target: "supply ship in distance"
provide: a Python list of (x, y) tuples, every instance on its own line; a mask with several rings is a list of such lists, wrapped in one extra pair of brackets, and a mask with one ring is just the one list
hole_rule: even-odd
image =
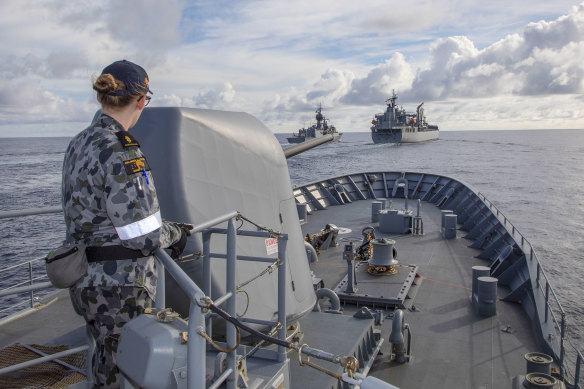
[(429, 125), (424, 115), (423, 102), (417, 107), (415, 114), (408, 113), (402, 108), (398, 108), (396, 104), (397, 94), (393, 91), (392, 97), (386, 100), (387, 105), (387, 109), (384, 113), (376, 114), (372, 121), (371, 132), (372, 139), (374, 143), (414, 143), (438, 139), (439, 135), (439, 130), (437, 125)]
[(287, 138), (288, 143), (301, 143), (305, 141), (314, 139), (321, 138), (327, 135), (333, 135), (333, 141), (337, 141), (341, 139), (342, 134), (337, 132), (335, 126), (329, 126), (325, 117), (322, 113), (322, 108), (320, 104), (318, 108), (315, 112), (316, 114), (315, 118), (317, 123), (307, 128), (299, 129), (297, 134), (293, 133), (291, 137)]

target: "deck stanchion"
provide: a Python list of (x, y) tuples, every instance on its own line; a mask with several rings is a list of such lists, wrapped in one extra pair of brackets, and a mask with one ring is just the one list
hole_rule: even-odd
[[(203, 242), (203, 291), (206, 296), (211, 296), (212, 280), (211, 276), (210, 247), (210, 243), (212, 234), (209, 230), (205, 230), (202, 234)], [(212, 321), (209, 316), (206, 320), (206, 329), (209, 336), (212, 337), (213, 331)]]
[(165, 298), (165, 267), (157, 256), (154, 256), (155, 259), (157, 271), (156, 299), (155, 304), (155, 309), (161, 310), (166, 307)]
[[(32, 268), (32, 262), (29, 262), (29, 282), (31, 286), (33, 285)], [(33, 308), (34, 306), (34, 290), (31, 289), (30, 292), (30, 307)]]
[(545, 299), (545, 321), (547, 324), (549, 315), (548, 313), (551, 308), (550, 309), (549, 302), (549, 284), (546, 280)]
[[(280, 261), (278, 268), (278, 321), (281, 326), (278, 332), (278, 338), (281, 340), (286, 340), (286, 330), (287, 326), (286, 319), (286, 295), (285, 291), (286, 283), (286, 254), (287, 236), (281, 236), (278, 237), (278, 257)], [(278, 359), (281, 363), (286, 360), (286, 348), (283, 346), (278, 346)]]
[[(236, 257), (236, 232), (233, 219), (228, 219), (227, 236), (227, 247), (226, 251), (227, 257), (226, 282), (226, 287), (227, 293), (231, 293), (231, 297), (226, 301), (227, 311), (232, 317), (236, 317), (236, 300), (235, 279)], [(233, 350), (227, 354), (227, 368), (232, 370), (232, 374), (227, 379), (227, 389), (234, 389), (237, 387), (237, 383), (236, 350)], [(237, 338), (237, 330), (233, 324), (228, 324), (226, 337), (227, 343), (227, 347), (230, 349), (236, 346)]]
[(188, 327), (189, 339), (187, 343), (187, 358), (188, 370), (187, 383), (188, 389), (204, 388), (206, 381), (206, 339), (198, 333), (204, 330), (204, 317), (200, 307), (193, 301), (190, 302)]
[(560, 333), (561, 331), (560, 347), (560, 361), (559, 366), (560, 374), (560, 378), (563, 382), (564, 378), (564, 372), (565, 372), (564, 368), (565, 350), (565, 333), (566, 327), (565, 318), (565, 314), (562, 310), (561, 317), (561, 326)]
[(582, 354), (579, 352), (578, 352), (576, 364), (575, 375), (574, 382), (574, 386), (577, 388), (581, 388), (580, 384), (579, 386), (580, 376), (580, 367), (582, 363)]

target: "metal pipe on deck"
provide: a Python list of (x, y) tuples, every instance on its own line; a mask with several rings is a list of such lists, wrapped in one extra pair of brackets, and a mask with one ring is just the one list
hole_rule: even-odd
[(1, 211), (0, 214), (0, 219), (10, 218), (15, 217), (19, 217), (35, 215), (47, 214), (54, 213), (58, 213), (63, 211), (62, 206), (48, 206), (50, 207), (35, 208), (21, 209), (23, 210)]
[(0, 369), (0, 376), (26, 368), (45, 362), (51, 361), (57, 359), (70, 355), (75, 354), (88, 349), (88, 345), (85, 345), (53, 354), (49, 355), (10, 366)]
[(31, 285), (15, 288), (8, 288), (1, 291), (0, 292), (0, 297), (4, 297), (10, 295), (26, 292), (44, 289), (52, 288), (53, 286), (51, 282), (42, 282), (44, 283), (39, 283)]
[(159, 248), (155, 252), (156, 257), (161, 261), (168, 272), (177, 282), (188, 296), (191, 301), (195, 302), (198, 306), (202, 306), (205, 304), (201, 301), (206, 297), (204, 293), (188, 275), (182, 271), (178, 264), (176, 264), (164, 250)]

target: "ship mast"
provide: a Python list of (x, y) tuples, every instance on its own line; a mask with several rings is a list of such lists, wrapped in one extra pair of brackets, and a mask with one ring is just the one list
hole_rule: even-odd
[(315, 111), (316, 113), (317, 126), (316, 127), (317, 129), (321, 129), (321, 123), (323, 120), (323, 116), (321, 112), (322, 108), (321, 107), (321, 103), (319, 103), (319, 108)]
[(391, 121), (395, 121), (397, 118), (396, 106), (397, 94), (395, 93), (395, 89), (393, 89), (392, 92), (392, 97), (388, 98), (386, 101), (388, 107), (386, 115), (387, 113), (388, 115), (391, 111), (391, 115), (388, 119)]
[(396, 92), (395, 94), (395, 90), (392, 90), (392, 97), (388, 98), (386, 101), (388, 107), (395, 108), (395, 103), (397, 99), (398, 98)]

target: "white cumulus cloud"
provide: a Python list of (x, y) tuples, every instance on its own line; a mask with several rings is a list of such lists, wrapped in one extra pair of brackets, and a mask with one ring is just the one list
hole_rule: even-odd
[(477, 50), (467, 37), (455, 37), (440, 39), (431, 46), (429, 58), (426, 65), (416, 76), (411, 89), (411, 97), (432, 100), (465, 97), (486, 97), (500, 95), (533, 95), (557, 93), (582, 93), (584, 76), (584, 4), (572, 8), (570, 13), (551, 22), (540, 21), (526, 26), (522, 34), (512, 34), (482, 50)]
[[(124, 58), (142, 65), (149, 73), (155, 95), (151, 105), (193, 107), (244, 111), (256, 115), (275, 131), (295, 130), (312, 117), (319, 103), (337, 126), (348, 130), (366, 131), (373, 113), (383, 109), (385, 100), (395, 88), (403, 105), (426, 101), (426, 113), (445, 123), (465, 123), (464, 128), (486, 124), (485, 117), (506, 120), (502, 115), (484, 112), (485, 107), (497, 107), (502, 111), (521, 106), (525, 127), (539, 125), (540, 112), (534, 112), (546, 98), (553, 95), (556, 108), (547, 111), (543, 123), (556, 117), (563, 126), (584, 127), (584, 122), (575, 97), (584, 93), (584, 3), (573, 7), (573, 0), (534, 0), (477, 2), (368, 0), (358, 2), (325, 0), (320, 2), (275, 0), (214, 1), (98, 1), (21, 0), (0, 2), (0, 137), (5, 126), (42, 124), (59, 127), (62, 122), (85, 124), (97, 105), (90, 81), (109, 63)], [(448, 121), (462, 110), (467, 120)], [(432, 106), (440, 106), (440, 113), (433, 115)], [(522, 104), (508, 104), (518, 98)]]
[(406, 61), (404, 56), (399, 53), (394, 53), (391, 58), (384, 63), (373, 68), (369, 72), (365, 77), (354, 79), (347, 94), (339, 99), (342, 103), (348, 104), (363, 105), (375, 104), (386, 99), (390, 95), (394, 89), (400, 90), (409, 88), (414, 77), (414, 72), (412, 68)]

